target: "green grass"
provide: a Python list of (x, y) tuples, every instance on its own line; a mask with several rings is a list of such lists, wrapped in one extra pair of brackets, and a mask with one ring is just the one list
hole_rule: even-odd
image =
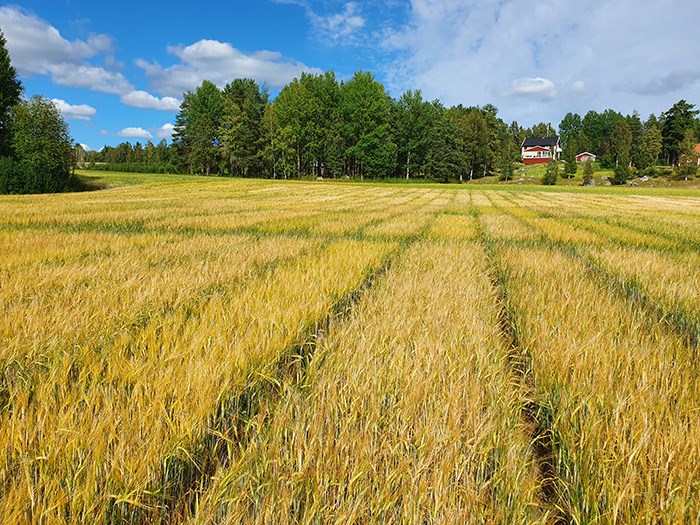
[(96, 170), (76, 170), (76, 174), (83, 183), (90, 188), (95, 189), (105, 189), (117, 187), (137, 185), (155, 183), (172, 183), (192, 179), (196, 176), (189, 175), (167, 174), (152, 174), (102, 171)]
[[(366, 187), (370, 186), (385, 187), (417, 187), (429, 189), (443, 189), (447, 187), (468, 189), (477, 186), (481, 189), (503, 190), (507, 191), (566, 192), (593, 194), (634, 194), (680, 196), (700, 196), (700, 179), (696, 178), (688, 181), (676, 181), (661, 177), (651, 178), (646, 182), (642, 182), (637, 178), (632, 180), (639, 186), (607, 186), (602, 179), (604, 175), (611, 179), (614, 175), (613, 170), (598, 169), (594, 174), (595, 187), (582, 187), (582, 169), (580, 165), (576, 176), (570, 179), (560, 177), (555, 186), (542, 186), (541, 179), (545, 169), (544, 165), (524, 166), (525, 172), (516, 171), (514, 180), (505, 182), (499, 180), (497, 174), (461, 183), (453, 182), (447, 184), (423, 179), (390, 179), (371, 181), (342, 181), (342, 187), (357, 186)], [(128, 186), (160, 184), (172, 184), (188, 181), (210, 182), (214, 180), (222, 181), (228, 178), (177, 174), (152, 174), (78, 170), (76, 173), (84, 184), (93, 189), (107, 189)], [(341, 184), (341, 180), (327, 179), (322, 181), (298, 180), (281, 180), (275, 181), (281, 184), (297, 183), (302, 184)], [(523, 175), (525, 180), (520, 180)]]

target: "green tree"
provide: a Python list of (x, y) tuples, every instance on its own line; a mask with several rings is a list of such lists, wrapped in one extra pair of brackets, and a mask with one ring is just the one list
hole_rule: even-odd
[(695, 129), (696, 124), (695, 118), (699, 111), (694, 109), (694, 105), (688, 103), (684, 100), (680, 100), (662, 115), (662, 131), (663, 153), (664, 157), (668, 163), (674, 165), (678, 163), (681, 154), (680, 149), (680, 145), (684, 138), (687, 128)]
[(655, 126), (660, 127), (661, 125), (659, 121), (656, 116), (652, 113), (651, 113), (646, 121), (645, 120), (644, 127), (645, 131), (649, 129), (651, 126)]
[(20, 98), (22, 91), (22, 86), (16, 75), (16, 71), (11, 63), (8, 51), (6, 47), (6, 39), (0, 30), (0, 156), (10, 154), (9, 122), (12, 108), (20, 102)]
[(381, 84), (368, 72), (359, 71), (345, 84), (341, 86), (341, 95), (342, 133), (344, 141), (347, 146), (346, 154), (347, 167), (353, 176), (385, 177), (392, 175), (396, 162), (396, 146), (393, 141), (390, 122), (391, 110), (391, 100)]
[(575, 141), (570, 140), (568, 146), (564, 150), (563, 155), (563, 159), (565, 163), (565, 173), (567, 174), (567, 178), (569, 179), (576, 175), (578, 167), (576, 161), (576, 154)]
[(449, 182), (450, 178), (459, 176), (459, 181), (463, 180), (462, 174), (465, 169), (465, 161), (460, 142), (460, 130), (454, 114), (444, 111), (439, 114), (430, 130), (428, 140), (428, 150), (426, 164), (428, 171), (432, 177), (443, 182)]
[[(559, 133), (561, 145), (565, 152), (572, 141), (576, 141), (583, 130), (583, 123), (580, 115), (568, 112), (559, 125)], [(574, 155), (578, 153), (575, 150)]]
[[(625, 119), (621, 114), (610, 109), (606, 109), (603, 113), (598, 113), (594, 111), (590, 111), (582, 118), (582, 132), (588, 140), (588, 146), (587, 150), (601, 158), (601, 162), (604, 162), (603, 158), (607, 151), (609, 144), (609, 138), (618, 122)], [(615, 161), (611, 159), (611, 164)]]
[(632, 115), (629, 115), (625, 118), (629, 127), (631, 135), (630, 152), (630, 157), (632, 164), (638, 168), (640, 167), (640, 163), (644, 161), (642, 160), (643, 150), (643, 146), (644, 126), (637, 111), (634, 111)]
[(495, 155), (495, 148), (497, 145), (494, 140), (494, 135), (489, 129), (486, 119), (481, 111), (477, 109), (469, 109), (461, 120), (462, 124), (463, 144), (464, 154), (466, 166), (466, 170), (469, 175), (469, 180), (483, 176)]
[(632, 139), (632, 135), (629, 124), (624, 118), (616, 122), (608, 139), (608, 152), (613, 160), (615, 166), (623, 165), (628, 167), (631, 157)]
[(295, 151), (293, 145), (293, 133), (290, 127), (280, 127), (278, 120), (275, 113), (275, 106), (269, 103), (265, 110), (263, 121), (263, 141), (264, 145), (261, 154), (266, 168), (273, 178), (277, 178), (280, 175), (287, 179), (293, 174), (295, 166)]
[(539, 137), (543, 138), (552, 136), (554, 132), (552, 127), (550, 123), (541, 122), (534, 125), (529, 129), (525, 131), (526, 137)]
[(506, 140), (502, 146), (502, 150), (499, 159), (499, 166), (500, 174), (499, 179), (502, 181), (508, 181), (513, 179), (514, 175), (514, 169), (513, 158), (515, 154), (515, 146), (511, 140)]
[(542, 184), (547, 185), (556, 185), (559, 172), (559, 163), (553, 159), (548, 162), (545, 173), (542, 180)]
[(65, 191), (73, 184), (72, 171), (74, 160), (73, 142), (68, 132), (68, 128), (59, 111), (51, 101), (36, 95), (28, 101), (23, 102), (13, 107), (10, 130), (13, 156), (19, 168), (9, 186), (5, 182), (0, 182), (0, 190), (16, 193), (45, 193)]
[(342, 170), (342, 162), (338, 161), (342, 155), (343, 143), (339, 141), (340, 135), (340, 111), (341, 89), (333, 71), (328, 71), (319, 75), (302, 74), (301, 82), (306, 85), (314, 100), (313, 106), (314, 111), (310, 116), (311, 120), (309, 133), (310, 141), (308, 145), (309, 158), (313, 172), (318, 176), (328, 176), (330, 170), (333, 175)]
[(243, 148), (245, 147), (244, 136), (242, 132), (243, 124), (243, 119), (240, 107), (229, 97), (225, 97), (223, 101), (223, 109), (218, 133), (219, 145), (219, 156), (221, 160), (221, 172), (228, 175), (236, 174), (236, 170), (244, 164), (243, 159), (244, 155)]
[(583, 186), (593, 186), (593, 176), (595, 168), (592, 161), (589, 157), (584, 163), (583, 170)]
[(185, 93), (179, 113), (176, 118), (175, 132), (173, 138), (177, 149), (182, 156), (191, 173), (201, 173), (209, 176), (217, 163), (217, 147), (219, 143), (219, 134), (223, 109), (223, 100), (221, 91), (212, 82), (205, 80), (202, 84), (194, 93), (190, 92)]
[(620, 185), (624, 184), (630, 179), (631, 173), (628, 164), (618, 164), (614, 169), (614, 175), (612, 180), (612, 184), (616, 185)]
[(637, 166), (640, 169), (646, 169), (655, 167), (663, 148), (661, 132), (658, 125), (652, 124), (647, 127), (642, 139), (642, 143)]
[(310, 167), (311, 145), (316, 139), (317, 127), (314, 116), (318, 113), (317, 104), (314, 94), (306, 83), (296, 78), (292, 82), (283, 87), (274, 102), (275, 113), (280, 127), (291, 130), (292, 145), (296, 154), (296, 173), (298, 177)]
[(614, 159), (614, 176), (612, 180), (612, 184), (619, 185), (626, 183), (631, 176), (630, 167), (630, 163), (632, 136), (629, 126), (626, 120), (619, 120), (616, 124), (612, 133), (609, 138), (609, 150), (608, 154)]
[(698, 166), (698, 155), (694, 152), (697, 141), (693, 128), (689, 128), (685, 131), (683, 140), (679, 143), (679, 161), (676, 169), (677, 177), (687, 181), (689, 177), (695, 176)]
[(226, 133), (226, 137), (219, 137), (221, 147), (219, 151), (228, 173), (241, 176), (247, 176), (261, 171), (260, 152), (263, 147), (263, 120), (265, 109), (268, 103), (268, 93), (265, 87), (261, 88), (255, 80), (238, 78), (226, 85), (222, 92), (222, 109), (220, 129)]
[(394, 106), (394, 114), (395, 140), (397, 145), (398, 161), (401, 171), (405, 173), (405, 176), (408, 180), (413, 172), (420, 169), (424, 165), (432, 117), (431, 103), (423, 100), (421, 91), (405, 91)]
[(515, 154), (519, 155), (521, 145), (526, 137), (526, 130), (519, 125), (517, 121), (513, 121), (508, 128), (508, 133), (511, 139), (514, 148), (513, 150)]

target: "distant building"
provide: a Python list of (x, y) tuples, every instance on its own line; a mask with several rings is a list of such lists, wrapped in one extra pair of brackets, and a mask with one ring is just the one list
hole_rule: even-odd
[(696, 144), (694, 148), (693, 147), (693, 152), (689, 159), (685, 154), (680, 156), (679, 161), (679, 165), (687, 166), (696, 163), (697, 166), (700, 167), (700, 144)]
[(577, 155), (576, 156), (576, 162), (578, 163), (582, 163), (587, 161), (590, 160), (595, 163), (597, 157), (593, 154), (588, 152), (584, 152)]
[(539, 138), (526, 138), (523, 142), (521, 148), (521, 156), (523, 164), (538, 164), (547, 163), (552, 159), (559, 160), (562, 151), (558, 136), (553, 137)]

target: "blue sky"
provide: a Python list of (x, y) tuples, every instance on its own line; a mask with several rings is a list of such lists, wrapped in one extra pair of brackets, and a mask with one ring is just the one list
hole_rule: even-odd
[(541, 121), (557, 124), (566, 113), (611, 108), (628, 114), (637, 109), (643, 117), (666, 110), (681, 98), (700, 107), (700, 28), (700, 2), (693, 0), (551, 0), (539, 3), (523, 0), (355, 0), (147, 1), (27, 0), (9, 3), (0, 0), (0, 28), (6, 37), (10, 54), (28, 96), (39, 94), (53, 100), (66, 117), (75, 140), (93, 149), (126, 141), (168, 139), (183, 92), (208, 79), (222, 86), (237, 77), (251, 77), (268, 84), (273, 94), (303, 71), (318, 72), (332, 68), (344, 80), (360, 69), (372, 71), (395, 98), (407, 89), (421, 89), (426, 99), (440, 98), (445, 104), (497, 105), (501, 118), (528, 126)]

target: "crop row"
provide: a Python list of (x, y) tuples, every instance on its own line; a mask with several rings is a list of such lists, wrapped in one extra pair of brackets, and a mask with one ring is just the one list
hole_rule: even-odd
[(700, 289), (688, 275), (698, 262), (700, 208), (692, 198), (611, 196), (243, 181), (154, 184), (79, 195), (8, 198), (0, 209), (0, 337), (0, 520), (7, 522), (179, 522), (206, 523), (427, 522), (687, 522), (700, 513), (700, 394), (695, 331), (700, 324)]

